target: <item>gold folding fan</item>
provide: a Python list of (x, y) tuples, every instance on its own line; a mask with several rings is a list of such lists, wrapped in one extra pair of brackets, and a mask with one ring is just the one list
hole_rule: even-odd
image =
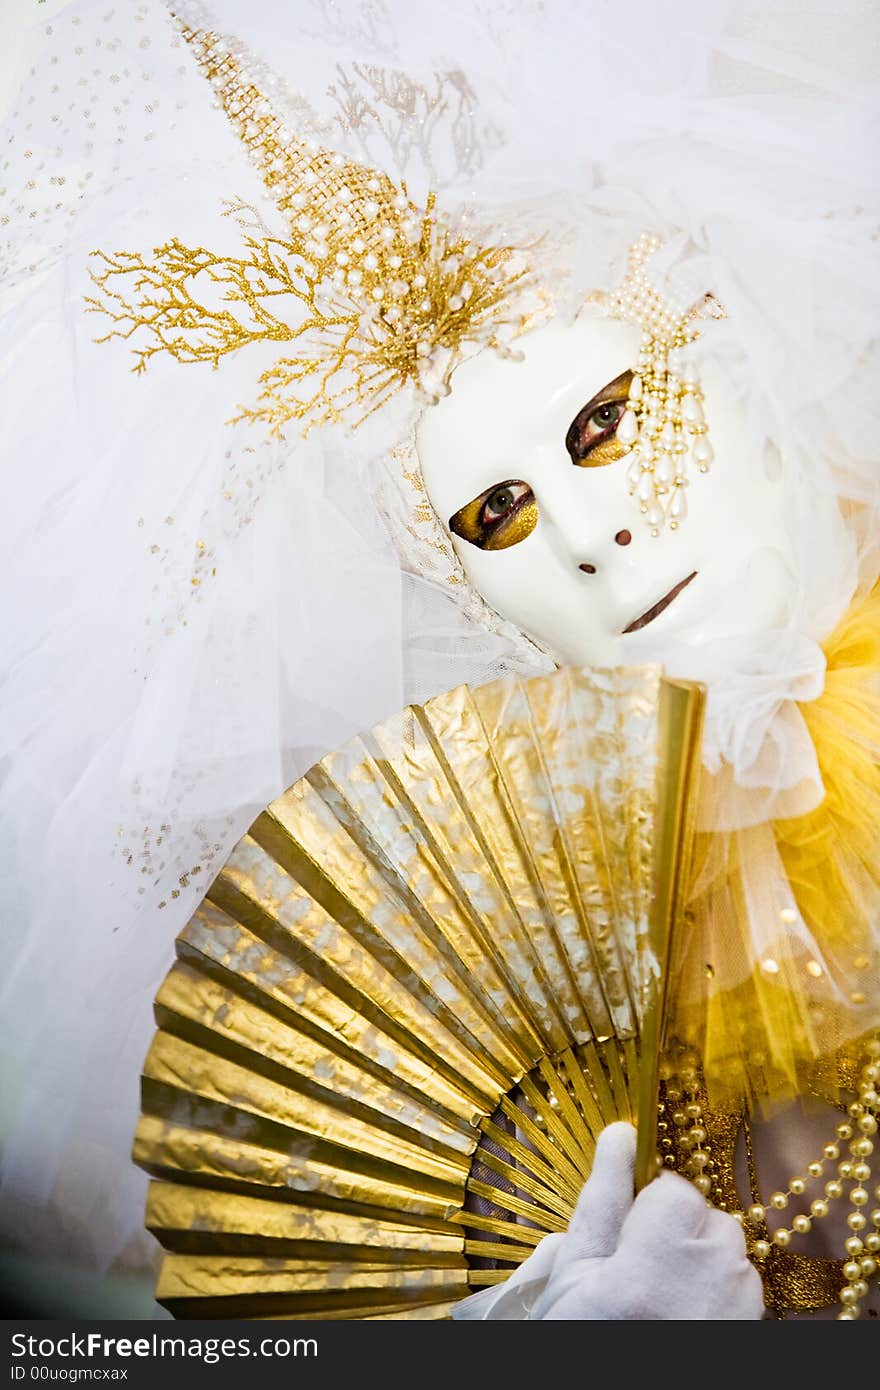
[(146, 1222), (166, 1249), (156, 1297), (178, 1316), (444, 1317), (471, 1289), (504, 1280), (546, 1232), (564, 1229), (605, 1124), (641, 1115), (639, 1169), (643, 1181), (654, 1163), (657, 1035), (664, 962), (685, 864), (701, 710), (700, 689), (667, 683), (654, 667), (602, 671), (566, 669), (524, 682), (510, 677), (475, 690), (462, 687), (404, 712), (325, 758), (263, 813), (237, 847), (177, 943), (177, 960), (156, 997), (157, 1032), (145, 1065), (134, 1159), (158, 1179), (150, 1188)]

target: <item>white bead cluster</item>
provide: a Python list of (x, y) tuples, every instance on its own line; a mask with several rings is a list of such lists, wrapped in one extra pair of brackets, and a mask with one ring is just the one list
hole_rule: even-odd
[(608, 302), (610, 314), (642, 327), (641, 349), (625, 412), (616, 433), (617, 440), (633, 450), (626, 477), (631, 495), (635, 496), (653, 535), (658, 535), (665, 524), (675, 530), (687, 515), (688, 463), (705, 474), (714, 457), (703, 409), (703, 395), (698, 371), (689, 347), (699, 334), (693, 323), (694, 309), (681, 306), (662, 295), (649, 281), (645, 265), (661, 246), (659, 239), (646, 233), (629, 249), (628, 274)]

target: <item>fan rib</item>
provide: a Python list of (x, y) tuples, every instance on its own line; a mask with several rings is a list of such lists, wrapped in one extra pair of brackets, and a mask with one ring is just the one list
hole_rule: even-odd
[(544, 1058), (539, 1062), (538, 1069), (550, 1093), (547, 1098), (548, 1108), (552, 1110), (554, 1100), (562, 1118), (567, 1124), (569, 1136), (569, 1152), (579, 1174), (578, 1192), (591, 1168), (595, 1140), (585, 1121), (571, 1097), (555, 1067), (551, 1065), (548, 1059)]
[[(501, 1108), (504, 1114), (547, 1161), (551, 1171), (565, 1177), (567, 1186), (575, 1200), (582, 1184), (582, 1177), (577, 1168), (563, 1149), (544, 1132), (530, 1115), (507, 1096), (502, 1099)], [(486, 1121), (481, 1127), (485, 1129)]]
[(474, 1256), (484, 1259), (490, 1259), (504, 1262), (516, 1267), (533, 1252), (533, 1248), (529, 1246), (466, 1239), (464, 1243), (464, 1254)]
[(537, 1246), (547, 1233), (546, 1229), (533, 1227), (495, 1217), (484, 1216), (470, 1211), (460, 1211), (451, 1219), (467, 1229), (482, 1231), (518, 1242)]
[[(504, 1192), (504, 1207), (512, 1214), (519, 1216), (534, 1226), (547, 1232), (564, 1232), (567, 1228), (570, 1212), (569, 1208), (563, 1213), (525, 1200), (512, 1193)], [(466, 1185), (467, 1192), (486, 1199), (493, 1203), (497, 1203), (499, 1198), (498, 1188), (474, 1178), (469, 1178)], [(466, 1225), (471, 1213), (463, 1213), (462, 1222)]]
[[(572, 1200), (576, 1200), (580, 1182), (577, 1174), (558, 1151), (553, 1156), (558, 1165), (555, 1169), (543, 1161), (534, 1151), (512, 1134), (485, 1120), (481, 1127), (484, 1134), (495, 1141), (524, 1171), (529, 1172), (546, 1186), (553, 1186), (566, 1193)], [(527, 1118), (520, 1113), (516, 1119), (517, 1126), (527, 1133), (526, 1124)], [(477, 1154), (482, 1159), (482, 1151), (478, 1147)], [(537, 1127), (530, 1125), (529, 1130), (533, 1132)]]
[(582, 1053), (583, 1059), (587, 1064), (584, 1068), (584, 1075), (587, 1083), (592, 1089), (600, 1112), (601, 1128), (614, 1121), (618, 1116), (613, 1096), (606, 1072), (604, 1058), (604, 1046), (608, 1039), (600, 1039), (586, 1045)]
[(622, 1068), (616, 1040), (607, 1040), (602, 1049), (603, 1059), (610, 1081), (612, 1091), (614, 1112), (619, 1117), (627, 1116), (629, 1110), (630, 1100), (627, 1084)]
[[(582, 1070), (573, 1051), (569, 1049), (560, 1055), (567, 1076), (576, 1096), (589, 1131), (593, 1136), (597, 1136), (605, 1126), (605, 1121), (594, 1096), (588, 1085)], [(580, 1050), (585, 1054), (587, 1044)]]
[[(549, 1133), (555, 1137), (563, 1151), (567, 1153), (573, 1165), (579, 1170), (584, 1160), (583, 1155), (577, 1141), (563, 1123), (559, 1116), (540, 1090), (530, 1078), (524, 1078), (520, 1084), (523, 1095), (536, 1114), (545, 1124)], [(583, 1133), (587, 1132), (582, 1122), (580, 1126)]]
[[(543, 1184), (527, 1173), (504, 1160), (486, 1149), (482, 1149), (479, 1154), (481, 1163), (512, 1183), (515, 1189), (529, 1195), (535, 1202), (562, 1217), (567, 1218), (571, 1211), (571, 1203), (557, 1191)], [(512, 1210), (510, 1194), (505, 1191), (503, 1199), (505, 1205)], [(492, 1190), (492, 1201), (499, 1201), (498, 1192)]]

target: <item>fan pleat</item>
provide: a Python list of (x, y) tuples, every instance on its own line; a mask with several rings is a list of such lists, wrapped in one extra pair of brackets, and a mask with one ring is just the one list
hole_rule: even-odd
[(157, 1013), (165, 1035), (174, 1035), (282, 1085), (290, 1091), (330, 1106), (346, 1105), (349, 1113), (367, 1124), (375, 1124), (405, 1141), (415, 1141), (430, 1151), (468, 1153), (472, 1147), (473, 1128), (439, 1105), (434, 1107), (432, 1133), (424, 1127), (424, 1092), (420, 1097), (413, 1087), (407, 1088), (386, 1069), (367, 1070), (297, 1030), (279, 1027), (276, 1019), (212, 980), (201, 980), (195, 970), (183, 965), (167, 979), (157, 998)]
[(466, 729), (466, 759), (457, 756), (455, 760), (461, 792), (473, 808), (473, 816), (499, 868), (526, 938), (526, 950), (534, 961), (534, 978), (544, 1010), (559, 1021), (547, 1034), (545, 1051), (556, 1051), (574, 1036), (589, 1035), (590, 1025), (542, 878), (536, 850), (521, 819), (517, 788), (524, 779), (531, 787), (534, 775), (533, 745), (529, 730), (523, 730), (516, 713), (526, 704), (518, 685), (507, 691), (502, 704), (505, 725), (502, 737), (493, 723), (491, 696), (501, 697), (495, 689), (452, 691), (447, 698), (430, 702), (420, 713), (438, 746), (457, 744), (461, 726)]
[[(570, 1034), (559, 988), (565, 988), (551, 957), (541, 950), (545, 924), (545, 913), (534, 911), (532, 883), (535, 877), (495, 755), (470, 692), (462, 689), (459, 700), (433, 701), (415, 714), (462, 817), (460, 828), (441, 821), (440, 831), (444, 834), (446, 872), (454, 876), (472, 914), (480, 919), (483, 940), (520, 989), (520, 1004), (539, 1031), (539, 1051), (556, 1050)], [(458, 752), (454, 761), (447, 757), (443, 745), (452, 743)]]
[[(334, 1106), (301, 1094), (252, 1070), (159, 1032), (144, 1064), (144, 1077), (162, 1086), (167, 1117), (179, 1123), (232, 1132), (244, 1142), (257, 1142), (266, 1147), (319, 1159), (340, 1149), (351, 1151), (346, 1163), (354, 1171), (417, 1172), (426, 1183), (452, 1184), (469, 1170), (468, 1155), (442, 1155), (431, 1151), (416, 1132), (415, 1141), (387, 1131), (386, 1125), (363, 1120), (352, 1114), (345, 1097)], [(182, 1076), (186, 1078), (186, 1091), (176, 1084)]]
[[(225, 869), (209, 890), (209, 900), (248, 929), (258, 944), (255, 960), (244, 959), (243, 966), (261, 974), (276, 963), (278, 981), (284, 980), (293, 964), (300, 972), (288, 982), (290, 991), (306, 1010), (325, 1003), (344, 1038), (350, 1029), (363, 1034), (375, 1029), (386, 1040), (388, 1065), (394, 1068), (398, 1048), (454, 1077), (472, 1078), (479, 1106), (506, 1084), (510, 1075), (437, 998), (431, 998), (428, 984), (419, 998), (337, 925), (327, 914), (290, 879), (287, 908), (301, 903), (305, 910), (296, 925), (303, 936), (325, 946), (327, 961), (295, 936), (292, 924), (278, 921), (253, 895), (243, 893)], [(260, 869), (269, 869), (277, 882), (278, 869), (263, 854)], [(252, 943), (241, 937), (232, 944), (237, 954)], [(276, 962), (264, 951), (267, 944), (277, 951)], [(253, 871), (255, 857), (250, 845), (246, 847)], [(515, 1061), (508, 1056), (506, 1060), (517, 1070)], [(339, 963), (335, 968), (328, 963), (330, 958)]]
[[(427, 742), (419, 735), (417, 751), (419, 758), (418, 790), (427, 787), (427, 817), (416, 798), (410, 797), (388, 757), (363, 757), (347, 789), (354, 805), (349, 807), (339, 788), (330, 781), (330, 769), (351, 771), (349, 756), (352, 745), (328, 758), (308, 776), (332, 808), (339, 824), (358, 836), (356, 843), (374, 870), (382, 893), (390, 883), (409, 917), (402, 934), (404, 952), (411, 960), (413, 924), (423, 929), (435, 971), (438, 960), (448, 965), (448, 986), (464, 992), (485, 1020), (477, 1029), (485, 1035), (486, 1021), (498, 1031), (492, 1052), (506, 1057), (505, 1047), (510, 1047), (508, 1066), (513, 1070), (527, 1064), (539, 1042), (535, 1027), (518, 1000), (516, 975), (496, 952), (487, 933), (480, 932), (479, 916), (444, 858), (441, 840), (443, 820), (437, 812), (431, 790), (442, 784), (447, 787), (446, 819), (456, 818), (443, 773), (436, 765)], [(377, 802), (364, 796), (374, 778), (384, 793)], [(456, 837), (463, 842), (467, 832), (456, 823)], [(371, 813), (379, 815), (375, 821), (365, 821)], [(380, 850), (377, 845), (380, 836), (385, 842)]]
[[(394, 1211), (399, 1218), (409, 1213), (421, 1220), (431, 1217), (444, 1219), (454, 1207), (446, 1191), (426, 1191), (412, 1175), (389, 1172), (384, 1177), (351, 1171), (345, 1164), (344, 1150), (322, 1161), (319, 1154), (297, 1154), (242, 1141), (236, 1133), (223, 1134), (208, 1125), (196, 1131), (187, 1123), (174, 1124), (162, 1112), (155, 1088), (144, 1087), (144, 1107), (156, 1105), (156, 1113), (146, 1113), (141, 1117), (134, 1145), (134, 1159), (152, 1175), (196, 1188), (209, 1187), (222, 1196), (258, 1194), (287, 1205), (300, 1207), (325, 1200), (344, 1210), (376, 1209)], [(199, 1113), (191, 1110), (189, 1119), (197, 1118)], [(181, 1221), (189, 1219), (181, 1209)]]
[[(321, 936), (328, 957), (341, 960), (368, 985), (390, 998), (406, 993), (409, 997), (402, 1017), (433, 1012), (486, 1072), (498, 1077), (516, 1071), (522, 1064), (495, 1003), (483, 989), (488, 966), (472, 975), (431, 915), (390, 869), (384, 877), (357, 849), (353, 852), (343, 831), (323, 823), (330, 814), (311, 789), (298, 784), (302, 797), (287, 793), (254, 825), (252, 833), (278, 866), (288, 871), (314, 903), (325, 909), (326, 921)], [(321, 809), (312, 820), (301, 813), (306, 790)], [(311, 853), (293, 838), (301, 835), (313, 848)], [(450, 909), (441, 903), (447, 922)]]
[[(368, 1209), (361, 1215), (340, 1207), (289, 1205), (246, 1194), (230, 1194), (183, 1184), (156, 1182), (149, 1187), (146, 1222), (151, 1230), (165, 1233), (170, 1248), (178, 1252), (245, 1255), (270, 1253), (281, 1258), (345, 1258), (370, 1264), (390, 1261), (412, 1265), (431, 1264), (437, 1259), (454, 1268), (461, 1265), (461, 1234), (453, 1223), (440, 1219), (434, 1221), (410, 1220), (383, 1207)], [(189, 1218), (186, 1226), (181, 1225), (181, 1217)]]
[(284, 1315), (290, 1318), (335, 1318), (376, 1316), (463, 1296), (468, 1290), (467, 1272), (462, 1255), (458, 1256), (460, 1268), (424, 1267), (417, 1264), (384, 1265), (327, 1260), (279, 1260), (268, 1270), (265, 1261), (172, 1255), (165, 1261), (156, 1294), (172, 1312), (182, 1303), (188, 1317), (241, 1317), (258, 1302), (264, 1316)]
[[(197, 1007), (209, 978), (228, 992), (210, 1015), (213, 994), (204, 1004), (213, 1028), (228, 1016), (227, 1010), (239, 998), (255, 1003), (266, 1016), (264, 1025), (269, 1032), (285, 1031), (311, 1039), (325, 1054), (325, 1067), (335, 1056), (361, 1066), (364, 1072), (386, 1082), (391, 1075), (405, 1094), (413, 1094), (420, 1105), (429, 1097), (439, 1114), (470, 1129), (476, 1111), (482, 1111), (496, 1090), (484, 1076), (482, 1091), (472, 1084), (464, 1069), (457, 1073), (447, 1060), (450, 1050), (455, 1057), (454, 1041), (438, 1029), (425, 1043), (411, 1033), (382, 1033), (371, 1017), (353, 1013), (349, 1004), (305, 974), (291, 969), (286, 957), (271, 949), (206, 901), (178, 938), (177, 948), (180, 961), (190, 966), (201, 987), (193, 996), (193, 1007)], [(169, 975), (157, 998), (157, 1019), (164, 1028), (167, 1014), (174, 1015), (174, 1030), (187, 1029), (177, 1004), (170, 1006), (173, 975)], [(173, 991), (178, 999), (187, 992), (182, 989)]]

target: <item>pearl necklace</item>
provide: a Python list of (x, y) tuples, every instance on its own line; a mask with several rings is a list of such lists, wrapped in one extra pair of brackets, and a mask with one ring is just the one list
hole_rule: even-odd
[[(824, 1183), (824, 1195), (813, 1198), (808, 1209), (795, 1214), (788, 1225), (770, 1233), (767, 1226), (768, 1207), (756, 1201), (743, 1212), (731, 1212), (744, 1226), (748, 1255), (760, 1269), (766, 1262), (773, 1245), (785, 1251), (798, 1236), (807, 1236), (814, 1222), (827, 1216), (833, 1203), (846, 1196), (852, 1208), (846, 1219), (850, 1234), (845, 1243), (844, 1284), (840, 1291), (838, 1320), (856, 1320), (880, 1263), (880, 1183), (873, 1190), (878, 1207), (866, 1213), (870, 1200), (871, 1163), (880, 1112), (880, 1037), (874, 1037), (866, 1045), (867, 1059), (861, 1070), (857, 1099), (848, 1106), (848, 1119), (836, 1125), (835, 1139), (824, 1146), (821, 1157), (806, 1164), (806, 1176), (792, 1176), (785, 1190), (776, 1191), (770, 1197), (769, 1208), (779, 1212), (787, 1210), (792, 1199), (805, 1196), (810, 1183), (825, 1176), (826, 1164), (837, 1163), (837, 1175)], [(699, 1099), (700, 1083), (694, 1057), (686, 1054), (681, 1065), (667, 1072), (663, 1114), (670, 1116), (679, 1151), (685, 1151), (684, 1173), (707, 1199), (713, 1195), (715, 1162), (705, 1126), (703, 1106)], [(663, 1163), (678, 1168), (667, 1118), (658, 1124)], [(847, 1144), (849, 1157), (841, 1158), (841, 1145)]]

